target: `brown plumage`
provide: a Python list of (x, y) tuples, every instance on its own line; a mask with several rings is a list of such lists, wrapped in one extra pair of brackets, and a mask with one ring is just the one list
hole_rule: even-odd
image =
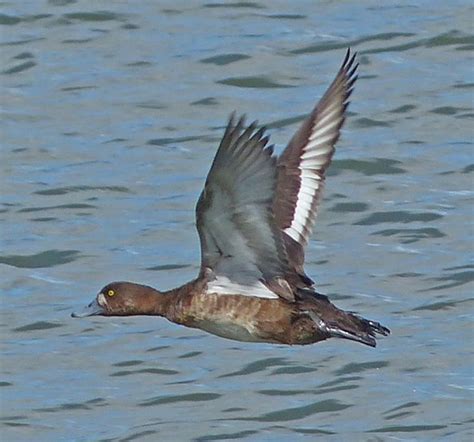
[(276, 158), (263, 128), (258, 130), (256, 121), (247, 127), (243, 117), (236, 121), (232, 114), (218, 149), (196, 208), (197, 227), (201, 243), (201, 269), (198, 278), (180, 287), (164, 293), (144, 285), (127, 282), (114, 282), (105, 286), (83, 312), (72, 314), (76, 317), (95, 315), (110, 316), (145, 315), (162, 316), (175, 323), (204, 330), (219, 336), (242, 341), (305, 345), (334, 337), (353, 340), (372, 346), (376, 345), (375, 334), (387, 335), (390, 331), (378, 323), (338, 309), (323, 295), (318, 294), (304, 270), (304, 249), (312, 232), (323, 187), (325, 172), (331, 161), (356, 77), (357, 63), (348, 50), (342, 66), (330, 87), (293, 137), (281, 156)]

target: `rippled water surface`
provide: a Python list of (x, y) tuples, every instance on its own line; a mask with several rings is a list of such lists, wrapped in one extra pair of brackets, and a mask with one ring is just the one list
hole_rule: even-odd
[[(57, 0), (2, 1), (1, 26), (1, 287), (1, 433), (4, 441), (203, 441), (236, 439), (245, 441), (342, 440), (472, 440), (473, 401), (472, 254), (473, 138), (472, 5), (466, 1), (251, 1), (126, 2)], [(168, 289), (194, 277), (199, 267), (198, 239), (194, 227), (194, 206), (229, 113), (235, 109), (267, 125), (278, 148), (283, 146), (336, 73), (348, 44), (359, 52), (360, 74), (346, 125), (330, 172), (320, 217), (307, 253), (307, 271), (339, 306), (378, 320), (393, 330), (375, 349), (334, 339), (314, 346), (294, 348), (229, 341), (151, 317), (70, 319), (69, 312), (89, 302), (106, 282), (122, 278)]]

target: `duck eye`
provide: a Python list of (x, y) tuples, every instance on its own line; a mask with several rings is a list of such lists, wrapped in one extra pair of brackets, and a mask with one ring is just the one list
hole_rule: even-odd
[(115, 291), (111, 289), (112, 290), (108, 290), (107, 294), (109, 295), (107, 296), (113, 296), (115, 295)]

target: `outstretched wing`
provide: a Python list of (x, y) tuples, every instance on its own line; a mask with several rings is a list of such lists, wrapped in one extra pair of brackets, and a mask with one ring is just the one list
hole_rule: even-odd
[(354, 62), (357, 54), (351, 55), (349, 48), (340, 70), (327, 91), (308, 117), (299, 128), (278, 160), (277, 167), (278, 171), (276, 195), (273, 207), (277, 224), (282, 231), (291, 269), (299, 273), (304, 283), (308, 285), (313, 283), (304, 273), (303, 267), (304, 261), (304, 249), (312, 232), (323, 187), (325, 172), (330, 163), (335, 150), (335, 145), (340, 135), (340, 130), (345, 119), (345, 114), (357, 75), (356, 74), (358, 64)]
[(208, 175), (204, 189), (199, 199), (196, 210), (197, 226), (201, 243), (201, 269), (209, 274), (208, 291), (221, 294), (239, 294), (272, 298), (284, 297), (292, 300), (292, 291), (284, 279), (287, 268), (286, 253), (281, 237), (281, 231), (275, 223), (272, 208), (276, 183), (276, 159), (272, 156), (273, 150), (272, 146), (266, 147), (268, 140), (264, 135), (264, 129), (256, 130), (256, 121), (244, 129), (244, 117), (236, 123), (232, 115)]

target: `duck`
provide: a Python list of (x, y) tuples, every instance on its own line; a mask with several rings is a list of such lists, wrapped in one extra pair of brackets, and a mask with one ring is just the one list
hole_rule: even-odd
[(104, 317), (142, 315), (159, 316), (179, 325), (202, 330), (217, 336), (238, 341), (293, 345), (307, 345), (333, 338), (342, 338), (375, 347), (378, 335), (387, 336), (391, 331), (378, 322), (366, 319), (356, 313), (339, 309), (325, 295), (318, 292), (314, 282), (304, 271), (305, 250), (312, 232), (321, 199), (326, 172), (331, 162), (358, 74), (357, 54), (348, 48), (341, 66), (332, 83), (309, 115), (302, 123), (281, 154), (277, 157), (264, 127), (258, 127), (257, 120), (247, 125), (244, 116), (237, 118), (234, 112), (229, 119), (196, 206), (196, 225), (201, 245), (201, 265), (196, 279), (172, 290), (162, 291), (146, 285), (125, 281), (112, 282), (103, 287), (92, 302), (80, 311), (71, 314), (76, 318), (100, 315)]

